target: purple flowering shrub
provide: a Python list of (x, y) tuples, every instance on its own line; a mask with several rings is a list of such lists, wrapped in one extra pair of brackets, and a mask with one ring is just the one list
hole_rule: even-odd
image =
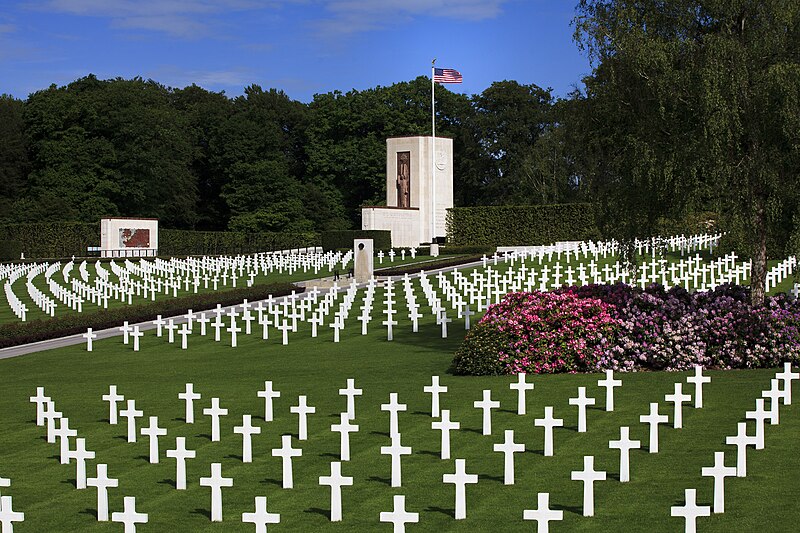
[(623, 284), (567, 287), (548, 293), (511, 293), (499, 304), (491, 306), (469, 334), (455, 355), (453, 368), (456, 373), (482, 373), (497, 374), (571, 372), (610, 369), (621, 371), (654, 370), (687, 370), (696, 364), (716, 368), (755, 368), (776, 366), (782, 362), (800, 360), (800, 302), (792, 301), (781, 295), (768, 298), (763, 308), (750, 306), (747, 288), (724, 285), (711, 292), (690, 294), (679, 286), (666, 290), (659, 285), (652, 285), (643, 291)]

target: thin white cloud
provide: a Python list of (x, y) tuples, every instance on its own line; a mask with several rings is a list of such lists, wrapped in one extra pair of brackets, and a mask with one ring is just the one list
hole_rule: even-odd
[(12, 24), (0, 24), (0, 34), (7, 33), (12, 33), (16, 31), (16, 26)]
[(174, 65), (166, 65), (147, 73), (146, 77), (156, 80), (165, 85), (177, 88), (182, 88), (194, 84), (210, 90), (221, 90), (240, 89), (252, 83), (256, 77), (248, 68), (235, 68), (220, 70), (185, 69)]

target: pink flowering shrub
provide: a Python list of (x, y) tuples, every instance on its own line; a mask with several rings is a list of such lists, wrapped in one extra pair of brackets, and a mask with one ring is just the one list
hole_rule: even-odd
[(455, 355), (454, 372), (462, 374), (500, 374), (578, 372), (593, 370), (601, 358), (608, 355), (620, 322), (609, 313), (614, 307), (596, 298), (583, 298), (571, 292), (510, 293), (498, 304), (490, 306), (486, 314), (471, 331)]
[(768, 298), (763, 308), (750, 306), (748, 291), (743, 287), (723, 285), (710, 292), (691, 294), (678, 286), (667, 290), (657, 284), (642, 290), (619, 284), (563, 288), (549, 293), (514, 293), (490, 308), (469, 334), (455, 355), (452, 371), (462, 374), (497, 374), (570, 372), (609, 369), (620, 371), (653, 370), (687, 370), (698, 364), (714, 368), (750, 368), (773, 367), (783, 362), (800, 360), (800, 302), (781, 295)]

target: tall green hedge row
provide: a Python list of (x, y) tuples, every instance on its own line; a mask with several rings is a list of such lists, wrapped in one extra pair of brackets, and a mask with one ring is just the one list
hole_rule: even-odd
[(241, 254), (320, 246), (319, 234), (312, 232), (281, 233), (269, 232), (253, 234), (234, 232), (222, 232), (161, 229), (159, 233), (159, 256), (216, 255)]
[(544, 245), (559, 241), (595, 240), (601, 236), (596, 224), (593, 205), (584, 203), (571, 204), (511, 206), (456, 207), (447, 210), (447, 227), (448, 243), (463, 246), (469, 245), (500, 246)]
[(321, 245), (324, 251), (333, 251), (344, 248), (352, 248), (354, 239), (373, 239), (373, 246), (375, 251), (382, 250), (388, 250), (392, 247), (391, 240), (391, 231), (387, 230), (338, 230), (322, 232), (321, 237)]
[[(82, 257), (87, 255), (87, 247), (100, 245), (100, 223), (49, 222), (45, 223), (0, 225), (0, 260), (5, 261), (19, 259), (22, 252), (26, 259), (62, 258), (74, 256)], [(250, 253), (316, 246), (320, 245), (319, 234), (312, 232), (286, 233), (267, 233), (249, 234), (234, 232), (215, 232), (166, 229), (159, 230), (159, 256), (216, 255)]]

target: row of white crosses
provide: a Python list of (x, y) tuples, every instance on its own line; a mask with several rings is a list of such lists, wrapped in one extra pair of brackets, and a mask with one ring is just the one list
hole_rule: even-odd
[[(102, 463), (96, 465), (97, 477), (87, 477), (86, 462), (96, 458), (95, 452), (86, 449), (86, 439), (78, 436), (78, 431), (70, 427), (68, 418), (63, 416), (62, 412), (56, 410), (54, 401), (46, 395), (43, 387), (37, 387), (37, 393), (29, 399), (36, 404), (36, 425), (46, 427), (47, 442), (51, 444), (58, 442), (60, 450), (60, 464), (68, 464), (74, 460), (76, 465), (76, 490), (85, 490), (89, 486), (97, 489), (97, 520), (102, 522), (109, 521), (108, 489), (118, 487), (118, 480), (108, 477), (107, 465)], [(147, 514), (135, 512), (135, 497), (126, 497), (124, 499), (123, 511), (110, 513), (110, 521), (124, 524), (127, 531), (135, 531), (136, 523), (147, 523), (148, 518)], [(74, 438), (75, 448), (71, 449), (70, 438)], [(5, 503), (0, 510), (0, 517), (5, 510)]]
[(17, 522), (24, 522), (25, 517), (23, 512), (15, 511), (13, 509), (13, 499), (11, 495), (2, 495), (2, 489), (9, 488), (11, 485), (11, 479), (0, 477), (0, 531), (5, 532), (13, 532), (13, 524)]
[[(726, 444), (736, 446), (736, 466), (725, 466), (725, 451), (714, 451), (714, 465), (701, 468), (701, 476), (712, 477), (714, 481), (712, 506), (697, 504), (697, 491), (693, 488), (685, 488), (685, 505), (671, 507), (671, 516), (685, 518), (685, 532), (692, 533), (696, 531), (697, 518), (725, 512), (724, 481), (726, 477), (747, 477), (746, 459), (747, 446), (753, 446), (757, 451), (765, 448), (765, 425), (768, 420), (771, 426), (779, 424), (779, 415), (780, 405), (791, 405), (792, 397), (792, 381), (800, 379), (800, 374), (792, 370), (791, 363), (786, 362), (782, 372), (777, 372), (774, 378), (770, 380), (770, 388), (762, 391), (761, 397), (755, 400), (755, 410), (745, 412), (745, 418), (755, 422), (755, 435), (748, 435), (746, 422), (738, 422), (736, 435), (726, 437)], [(770, 410), (765, 409), (765, 398), (770, 400)]]
[[(380, 250), (375, 254), (379, 261), (379, 264), (383, 264), (384, 257), (389, 257), (390, 262), (393, 263), (395, 258), (398, 254), (394, 249), (390, 249), (388, 253), (384, 253), (384, 250)], [(417, 251), (416, 247), (411, 247), (406, 250), (405, 248), (401, 248), (399, 253), (401, 260), (405, 260), (407, 251), (411, 259), (416, 259)]]

